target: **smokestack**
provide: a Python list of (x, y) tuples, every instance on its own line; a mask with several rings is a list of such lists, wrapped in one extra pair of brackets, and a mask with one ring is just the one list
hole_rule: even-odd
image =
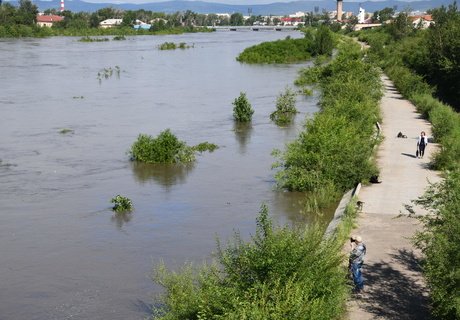
[(343, 1), (341, 0), (337, 0), (337, 21), (342, 21), (343, 9), (342, 10), (343, 5)]
[(60, 12), (63, 12), (64, 10), (64, 0), (61, 0), (60, 3)]

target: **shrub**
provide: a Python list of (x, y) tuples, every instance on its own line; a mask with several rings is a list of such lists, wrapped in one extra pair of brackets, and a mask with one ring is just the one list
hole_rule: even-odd
[(193, 150), (200, 152), (202, 152), (207, 151), (212, 152), (219, 148), (216, 144), (211, 143), (207, 142), (203, 142), (193, 147)]
[(234, 105), (233, 112), (233, 116), (236, 121), (241, 122), (249, 122), (252, 120), (252, 116), (254, 112), (251, 105), (246, 96), (246, 93), (242, 92), (241, 92), (239, 97), (234, 100), (232, 104)]
[(129, 198), (121, 196), (122, 195), (118, 195), (111, 199), (111, 203), (114, 203), (112, 210), (118, 213), (128, 212), (132, 211), (133, 207), (131, 200)]
[(192, 148), (187, 146), (185, 142), (181, 141), (168, 129), (162, 132), (155, 138), (151, 136), (143, 134), (139, 134), (137, 141), (131, 146), (130, 153), (132, 159), (135, 160), (148, 163), (175, 163), (190, 162), (195, 160), (195, 157)]
[(233, 240), (225, 248), (218, 242), (217, 261), (210, 265), (205, 265), (196, 271), (189, 263), (178, 272), (170, 272), (161, 264), (155, 268), (153, 277), (155, 281), (165, 287), (166, 292), (161, 295), (157, 305), (162, 306), (154, 311), (156, 319), (293, 319), (340, 319), (345, 309), (345, 299), (349, 291), (346, 278), (346, 270), (342, 263), (341, 249), (343, 242), (334, 237), (324, 240), (322, 229), (315, 227), (292, 229), (285, 227), (273, 227), (267, 207), (262, 206), (257, 222), (256, 233), (245, 243), (237, 232)]
[(282, 125), (289, 124), (292, 120), (293, 116), (298, 112), (295, 106), (296, 100), (296, 93), (292, 90), (290, 88), (286, 88), (284, 92), (280, 94), (277, 98), (276, 105), (276, 110), (270, 114), (270, 119), (278, 125)]
[(424, 229), (416, 234), (415, 239), (417, 247), (421, 249), (426, 257), (423, 264), (423, 268), (428, 284), (433, 302), (433, 313), (440, 319), (460, 319), (460, 313), (460, 219), (460, 198), (457, 193), (460, 188), (460, 170), (447, 173), (444, 181), (430, 186), (426, 193), (415, 202), (429, 210), (432, 213), (418, 218), (424, 223)]
[(159, 49), (162, 50), (173, 50), (177, 48), (176, 44), (172, 42), (166, 42), (159, 45)]
[(238, 61), (248, 63), (289, 63), (305, 61), (311, 58), (310, 49), (310, 42), (306, 39), (291, 39), (289, 38), (284, 40), (279, 40), (272, 42), (264, 42), (258, 45), (247, 48), (235, 59)]
[(314, 196), (309, 206), (315, 210), (325, 205), (336, 196), (361, 181), (366, 181), (377, 172), (374, 162), (370, 160), (373, 154), (373, 148), (380, 140), (375, 138), (375, 122), (380, 119), (378, 103), (382, 95), (380, 75), (377, 69), (363, 61), (359, 46), (352, 43), (346, 43), (340, 46), (338, 56), (330, 64), (316, 67), (301, 72), (297, 84), (307, 84), (318, 79), (322, 90), (321, 104), (321, 111), (312, 119), (307, 120), (304, 129), (296, 140), (288, 144), (284, 152), (277, 154), (280, 162), (274, 165), (282, 169), (275, 175), (279, 186), (294, 191), (306, 191)]

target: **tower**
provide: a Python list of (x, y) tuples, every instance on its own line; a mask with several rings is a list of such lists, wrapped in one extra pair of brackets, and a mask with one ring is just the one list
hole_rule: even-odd
[(337, 21), (342, 21), (343, 7), (343, 1), (341, 0), (337, 0)]
[(60, 0), (60, 12), (63, 12), (64, 10), (64, 0)]

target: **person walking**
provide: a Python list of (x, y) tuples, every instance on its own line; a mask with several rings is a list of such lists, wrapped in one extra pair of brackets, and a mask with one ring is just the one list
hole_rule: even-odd
[(418, 156), (419, 158), (423, 158), (425, 149), (428, 143), (428, 139), (424, 131), (423, 130), (418, 138), (417, 144), (418, 152)]
[(361, 269), (364, 262), (364, 258), (366, 253), (366, 247), (362, 240), (361, 236), (357, 235), (353, 235), (350, 239), (350, 243), (351, 249), (349, 257), (349, 265), (355, 287), (354, 290), (357, 293), (361, 292), (364, 287), (364, 282)]

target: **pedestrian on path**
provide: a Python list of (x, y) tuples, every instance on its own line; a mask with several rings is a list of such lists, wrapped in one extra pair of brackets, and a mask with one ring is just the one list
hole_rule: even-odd
[(366, 247), (362, 240), (361, 236), (357, 235), (353, 235), (350, 239), (351, 252), (349, 258), (349, 266), (352, 276), (355, 287), (355, 292), (359, 293), (364, 287), (364, 282), (361, 269), (364, 262), (364, 257), (366, 253)]
[(420, 158), (423, 158), (425, 149), (428, 143), (428, 139), (424, 131), (423, 130), (418, 138), (417, 144), (418, 154), (419, 159)]

